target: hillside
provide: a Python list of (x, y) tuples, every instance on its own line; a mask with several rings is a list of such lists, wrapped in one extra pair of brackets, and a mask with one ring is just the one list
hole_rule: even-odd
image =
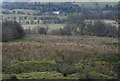
[(40, 80), (46, 79), (57, 80), (61, 79), (68, 80), (83, 80), (89, 79), (94, 80), (92, 79), (99, 80), (97, 79), (103, 80), (110, 79), (110, 80), (114, 79), (118, 79), (120, 74), (118, 71), (120, 57), (119, 54), (119, 42), (118, 38), (119, 32), (119, 25), (117, 21), (118, 17), (118, 8), (117, 3), (112, 3), (108, 2), (104, 3), (95, 2), (89, 3), (91, 2), (78, 2), (80, 3), (75, 2), (54, 2), (56, 3), (48, 2), (12, 2), (4, 3), (3, 8), (2, 15), (3, 13), (2, 20), (2, 44), (0, 44), (0, 48), (2, 45), (2, 79), (6, 79), (33, 80), (31, 79)]
[(104, 37), (84, 36), (61, 36), (33, 35), (29, 35), (24, 38), (25, 39), (20, 40), (16, 40), (7, 42), (8, 43), (3, 43), (3, 77), (6, 79), (9, 73), (15, 73), (18, 78), (27, 79), (43, 79), (43, 78), (47, 79), (51, 78), (60, 79), (72, 79), (70, 78), (76, 79), (78, 78), (85, 79), (89, 77), (91, 79), (101, 78), (108, 79), (116, 79), (116, 74), (118, 58), (117, 59), (118, 53), (118, 49), (117, 51), (118, 45), (118, 40), (115, 38)]

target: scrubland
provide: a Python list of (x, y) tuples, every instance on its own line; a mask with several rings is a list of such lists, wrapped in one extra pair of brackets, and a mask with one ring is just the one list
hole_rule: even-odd
[(2, 55), (3, 67), (2, 65), (3, 71), (3, 78), (5, 78), (11, 74), (15, 74), (18, 78), (23, 79), (32, 79), (30, 78), (37, 79), (85, 79), (89, 79), (87, 78), (94, 79), (116, 79), (117, 77), (118, 72), (117, 70), (119, 58), (118, 47), (118, 39), (116, 38), (103, 37), (91, 36), (62, 36), (42, 35), (27, 35), (25, 38), (18, 40), (11, 41), (3, 43)]

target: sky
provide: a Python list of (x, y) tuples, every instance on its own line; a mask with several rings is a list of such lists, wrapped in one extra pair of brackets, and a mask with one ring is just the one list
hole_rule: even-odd
[(120, 1), (120, 0), (0, 0), (0, 1), (9, 2), (30, 2), (28, 1), (32, 2), (36, 2), (34, 1), (41, 2), (75, 2), (73, 1), (78, 2), (116, 2)]

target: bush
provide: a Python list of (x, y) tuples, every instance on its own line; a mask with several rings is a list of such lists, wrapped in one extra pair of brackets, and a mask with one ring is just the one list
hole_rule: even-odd
[[(106, 22), (100, 21), (95, 21), (92, 29), (90, 29), (94, 32), (90, 32), (94, 34), (92, 35), (99, 36), (104, 36), (113, 37), (117, 37), (117, 28), (116, 27), (109, 24), (104, 23)], [(89, 31), (88, 30), (88, 32), (89, 32)]]
[(71, 31), (68, 26), (65, 26), (64, 29), (61, 28), (59, 29), (54, 30), (50, 33), (53, 35), (59, 35), (64, 36), (68, 36), (72, 35), (71, 32)]
[(42, 61), (29, 61), (19, 62), (19, 63), (8, 66), (4, 73), (16, 73), (16, 74), (20, 73), (24, 73), (35, 72), (39, 72), (52, 71), (56, 69), (56, 63), (54, 61), (50, 61), (44, 60)]
[(53, 71), (51, 72), (37, 72), (25, 73), (19, 74), (17, 75), (18, 79), (64, 79), (64, 78), (61, 73), (60, 73)]
[(19, 39), (23, 37), (24, 37), (25, 33), (24, 35), (24, 31), (21, 25), (15, 21), (4, 21), (6, 22), (2, 22), (2, 41), (4, 42), (15, 39)]
[[(79, 79), (108, 79), (112, 79), (113, 77), (103, 74), (98, 73), (93, 71), (89, 72), (79, 75)], [(91, 80), (89, 80), (89, 81), (90, 81)]]
[(27, 29), (26, 33), (30, 32), (28, 33), (40, 34), (46, 35), (48, 33), (48, 29), (49, 28), (45, 27), (38, 26), (34, 28), (33, 29), (28, 31)]
[(65, 77), (69, 75), (77, 72), (77, 68), (76, 70), (75, 66), (66, 64), (59, 64), (57, 68), (57, 71), (63, 74), (64, 78)]

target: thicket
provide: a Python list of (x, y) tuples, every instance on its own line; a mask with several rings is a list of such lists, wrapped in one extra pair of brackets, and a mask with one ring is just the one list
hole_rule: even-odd
[(117, 27), (110, 24), (105, 23), (103, 20), (92, 20), (86, 21), (85, 18), (79, 15), (73, 15), (75, 16), (70, 16), (68, 19), (66, 26), (64, 28), (56, 29), (58, 30), (53, 30), (52, 33), (54, 35), (69, 35), (67, 36), (72, 35), (89, 35), (96, 36), (100, 36), (105, 37), (103, 36), (112, 37), (117, 37), (118, 35), (118, 31)]
[(21, 25), (15, 21), (4, 21), (6, 22), (2, 22), (2, 41), (4, 42), (15, 39), (19, 39), (25, 36), (24, 30), (23, 29)]

